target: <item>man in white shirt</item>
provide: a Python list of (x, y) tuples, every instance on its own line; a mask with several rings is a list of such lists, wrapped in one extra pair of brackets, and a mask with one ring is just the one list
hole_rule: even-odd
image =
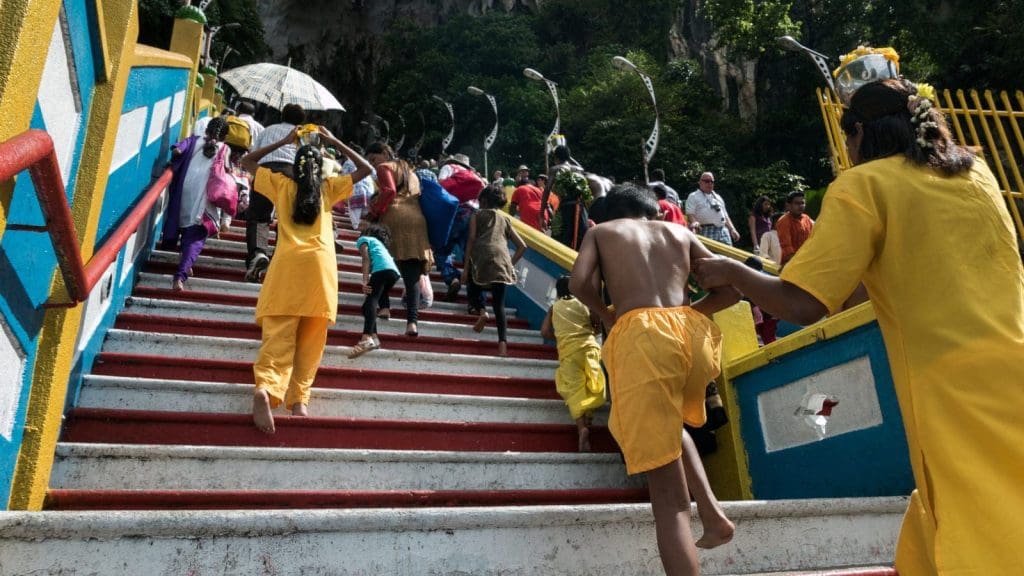
[[(272, 220), (273, 204), (255, 188), (251, 193), (249, 206), (245, 216), (246, 221), (247, 267), (245, 279), (250, 282), (259, 282), (269, 265), (268, 247), (269, 243), (269, 225)], [(305, 122), (305, 112), (302, 106), (295, 104), (286, 104), (282, 110), (282, 122), (268, 126), (261, 131), (258, 138), (254, 138), (253, 151), (257, 150), (277, 142), (288, 135), (295, 127)], [(276, 172), (291, 173), (297, 148), (296, 144), (287, 144), (268, 153), (259, 161), (259, 165)]]
[(685, 205), (685, 212), (690, 226), (693, 231), (701, 235), (731, 246), (733, 242), (739, 239), (739, 234), (729, 217), (723, 198), (714, 191), (715, 178), (712, 172), (705, 172), (700, 177), (697, 190), (688, 195)]
[(255, 112), (255, 107), (251, 102), (243, 101), (238, 106), (237, 110), (239, 118), (246, 122), (250, 129), (250, 133), (253, 144), (259, 141), (260, 134), (264, 131), (264, 126), (252, 117)]

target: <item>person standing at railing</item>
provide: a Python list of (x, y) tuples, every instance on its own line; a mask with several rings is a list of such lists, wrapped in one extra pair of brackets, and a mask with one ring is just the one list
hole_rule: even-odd
[(733, 285), (758, 305), (780, 318), (805, 325), (837, 312), (862, 281), (869, 295), (883, 336), (904, 423), (916, 487), (911, 496), (896, 550), (896, 568), (901, 576), (1019, 574), (1024, 563), (1024, 417), (1024, 280), (1014, 227), (995, 177), (976, 151), (954, 143), (943, 113), (934, 108), (931, 89), (899, 78), (868, 83), (855, 91), (841, 121), (852, 166), (830, 185), (812, 235), (777, 278), (757, 273), (728, 258), (709, 258), (698, 261), (695, 274), (705, 289)]
[(739, 234), (729, 216), (727, 208), (723, 198), (714, 190), (715, 184), (715, 175), (710, 172), (705, 172), (700, 176), (697, 190), (689, 194), (685, 202), (685, 214), (691, 230), (701, 235), (730, 246), (740, 238)]
[(326, 128), (319, 126), (319, 139), (343, 153), (357, 165), (356, 171), (349, 175), (322, 178), (322, 154), (318, 144), (306, 144), (297, 150), (290, 176), (259, 165), (260, 159), (296, 141), (297, 128), (286, 133), (279, 139), (242, 157), (242, 167), (255, 173), (255, 184), (278, 214), (277, 244), (275, 257), (269, 268), (259, 296), (255, 314), (262, 331), (262, 343), (253, 368), (255, 383), (253, 402), (253, 421), (258, 429), (269, 434), (276, 432), (272, 409), (283, 403), (293, 416), (306, 416), (312, 385), (324, 351), (329, 325), (336, 321), (338, 296), (337, 261), (333, 230), (332, 207), (352, 194), (354, 181), (367, 177), (372, 169), (368, 161), (334, 137)]
[[(176, 291), (185, 290), (185, 284), (192, 272), (192, 268), (203, 248), (207, 237), (219, 228), (220, 210), (209, 203), (207, 195), (207, 185), (216, 160), (219, 156), (227, 163), (226, 154), (219, 155), (228, 127), (224, 118), (217, 116), (207, 123), (205, 137), (192, 136), (177, 144), (172, 151), (171, 165), (174, 175), (170, 188), (168, 206), (164, 215), (163, 244), (164, 249), (171, 249), (180, 242), (180, 256), (178, 268), (173, 277), (171, 288)], [(224, 166), (225, 170), (229, 170), (230, 166)]]

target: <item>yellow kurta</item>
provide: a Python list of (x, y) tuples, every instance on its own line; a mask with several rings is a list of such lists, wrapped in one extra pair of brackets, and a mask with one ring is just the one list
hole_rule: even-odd
[(263, 316), (278, 315), (317, 317), (327, 318), (331, 323), (336, 322), (338, 295), (337, 263), (331, 212), (331, 206), (352, 196), (353, 184), (350, 175), (327, 178), (322, 185), (321, 216), (311, 225), (296, 224), (292, 217), (297, 186), (291, 178), (260, 167), (255, 176), (254, 189), (260, 190), (275, 206), (277, 214), (277, 238), (275, 252), (261, 289), (255, 313), (258, 324)]
[(1018, 574), (1024, 569), (1024, 336), (1024, 279), (1012, 222), (991, 171), (979, 159), (968, 173), (953, 177), (910, 164), (902, 155), (864, 163), (845, 172), (830, 186), (813, 233), (780, 276), (812, 294), (834, 314), (861, 280), (866, 285), (883, 335), (905, 426), (916, 485), (897, 548), (897, 569), (901, 576), (933, 574), (986, 576)]
[(556, 373), (556, 385), (558, 393), (565, 401), (574, 420), (590, 413), (604, 405), (605, 401), (605, 376), (600, 364), (601, 349), (594, 335), (587, 307), (576, 299), (558, 299), (552, 307), (552, 322), (555, 332), (560, 363)]

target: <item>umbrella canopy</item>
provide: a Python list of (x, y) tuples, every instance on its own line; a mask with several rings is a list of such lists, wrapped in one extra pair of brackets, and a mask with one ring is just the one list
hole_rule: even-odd
[(235, 68), (221, 73), (220, 78), (229, 83), (238, 93), (240, 97), (264, 103), (279, 110), (289, 103), (299, 104), (308, 110), (345, 110), (339, 101), (323, 86), (308, 75), (289, 67), (271, 63), (258, 63)]

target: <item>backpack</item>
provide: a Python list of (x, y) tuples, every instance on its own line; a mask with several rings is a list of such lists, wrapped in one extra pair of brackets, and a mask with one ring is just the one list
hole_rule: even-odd
[(251, 149), (252, 141), (251, 130), (249, 124), (244, 120), (237, 116), (229, 116), (226, 118), (228, 129), (224, 142), (230, 146), (247, 150)]
[(476, 174), (471, 171), (460, 166), (456, 166), (450, 177), (440, 182), (441, 187), (456, 197), (461, 203), (475, 201), (482, 190), (486, 187), (486, 183), (479, 178)]
[(458, 199), (447, 191), (437, 181), (419, 178), (421, 193), (419, 197), (421, 209), (427, 224), (429, 242), (436, 251), (440, 251), (447, 243), (450, 232), (459, 204)]

